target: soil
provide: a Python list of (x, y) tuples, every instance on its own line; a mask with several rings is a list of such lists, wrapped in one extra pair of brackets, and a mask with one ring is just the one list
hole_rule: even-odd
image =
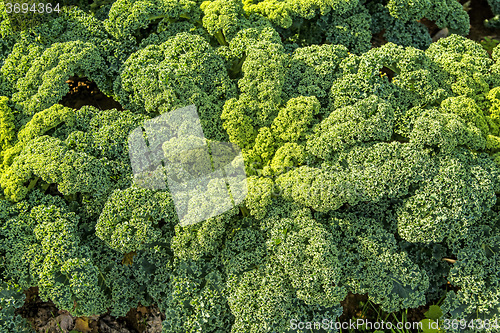
[(366, 294), (361, 295), (357, 294), (348, 293), (344, 301), (340, 302), (344, 310), (342, 316), (337, 320), (340, 322), (346, 322), (353, 318), (360, 318), (364, 319), (364, 315), (360, 304), (365, 304), (368, 300), (368, 295)]
[[(88, 317), (73, 317), (66, 311), (60, 310), (51, 302), (43, 302), (38, 295), (38, 288), (34, 287), (24, 291), (27, 297), (24, 305), (15, 312), (28, 319), (37, 332), (50, 333), (65, 333), (75, 330), (86, 333), (161, 333), (161, 323), (165, 317), (155, 305), (147, 307), (140, 305), (136, 308), (129, 311), (126, 316), (117, 318), (110, 316), (109, 312), (103, 315)], [(86, 78), (70, 77), (67, 82), (69, 86), (69, 92), (59, 103), (65, 106), (78, 109), (85, 105), (91, 105), (102, 110), (113, 109), (124, 110), (120, 104), (100, 91), (95, 83)], [(493, 39), (500, 39), (500, 29), (490, 29), (485, 27), (483, 21), (494, 16), (485, 0), (471, 0), (468, 5), (471, 24), (470, 34), (466, 37), (479, 42), (486, 37)], [(368, 304), (363, 310), (368, 301), (368, 296), (349, 293), (345, 300), (341, 303), (344, 309), (343, 315), (339, 318), (340, 323), (355, 318), (366, 318), (374, 321), (384, 312)], [(408, 309), (406, 313), (407, 320), (411, 322), (417, 322), (425, 318), (424, 314), (431, 304), (414, 309)], [(447, 31), (439, 29), (433, 22), (424, 19), (422, 21), (429, 29), (431, 35), (435, 41), (440, 37), (446, 37)], [(378, 34), (372, 40), (374, 47), (384, 44), (382, 34)], [(458, 290), (451, 285), (447, 285), (443, 287), (448, 290)], [(469, 0), (461, 0), (462, 5)]]
[(85, 105), (90, 105), (102, 110), (116, 109), (123, 110), (122, 106), (116, 101), (99, 90), (96, 83), (89, 80), (85, 77), (80, 78), (75, 76), (69, 78), (66, 82), (69, 86), (69, 92), (62, 99), (59, 103), (67, 107), (78, 109)]
[[(349, 320), (364, 319), (374, 322), (382, 320), (386, 321), (390, 321), (395, 323), (391, 314), (384, 312), (379, 306), (369, 302), (367, 293), (362, 295), (349, 293), (346, 298), (341, 304), (344, 310), (342, 316), (337, 320), (340, 322), (349, 322)], [(415, 308), (411, 308), (406, 311), (406, 320), (413, 323), (418, 322), (426, 318), (424, 313), (428, 311), (430, 304)], [(401, 316), (397, 314), (397, 318), (401, 318)]]
[(25, 291), (26, 297), (24, 305), (20, 308), (16, 310), (16, 313), (27, 319), (31, 324), (36, 332), (51, 333), (66, 333), (72, 330), (85, 333), (161, 333), (162, 321), (166, 318), (155, 305), (147, 307), (140, 305), (136, 308), (130, 310), (125, 317), (114, 317), (109, 315), (109, 312), (102, 315), (87, 317), (76, 317), (72, 316), (66, 311), (60, 310), (50, 301), (46, 302), (41, 300), (38, 294), (38, 288), (34, 287)]
[[(471, 27), (469, 35), (467, 37), (470, 39), (477, 41), (482, 41), (486, 37), (494, 39), (500, 38), (500, 29), (492, 29), (484, 27), (484, 20), (492, 18), (494, 16), (486, 0), (471, 0), (469, 6), (470, 10), (468, 12), (470, 19)], [(464, 4), (468, 1), (466, 0), (462, 0), (461, 3)]]

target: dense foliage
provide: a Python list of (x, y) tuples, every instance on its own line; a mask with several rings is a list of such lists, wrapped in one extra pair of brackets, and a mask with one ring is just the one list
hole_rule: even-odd
[(499, 22), (500, 16), (500, 1), (496, 0), (487, 0), (488, 3), (494, 16), (494, 17), (485, 21), (485, 25), (488, 27), (492, 27), (497, 28), (500, 26), (500, 20)]
[[(76, 315), (111, 313), (120, 317), (139, 304), (157, 304), (166, 317), (163, 332), (288, 332), (291, 320), (305, 321), (335, 320), (342, 312), (341, 302), (348, 293), (366, 294), (386, 312), (418, 307), (444, 297), (445, 318), (500, 320), (500, 214), (496, 202), (500, 187), (500, 47), (490, 56), (480, 45), (463, 37), (469, 30), (468, 16), (457, 0), (300, 0), (262, 1), (242, 0), (116, 0), (65, 9), (56, 20), (16, 33), (5, 16), (1, 20), (0, 77), (0, 274), (7, 287), (0, 289), (0, 317), (18, 320), (4, 303), (21, 290), (38, 285), (41, 297)], [(229, 141), (241, 148), (246, 166), (248, 194), (244, 202), (222, 214), (190, 226), (180, 226), (170, 191), (142, 188), (133, 177), (128, 142), (129, 134), (148, 120), (193, 103), (197, 107), (204, 133), (209, 141)], [(76, 110), (57, 103), (68, 93), (67, 79), (76, 75), (94, 81), (100, 90), (119, 101), (125, 110), (103, 110), (88, 105)], [(430, 35), (420, 20), (425, 17), (454, 34), (431, 45)], [(371, 50), (371, 38), (377, 33), (389, 43)], [(455, 288), (447, 292), (447, 281)]]

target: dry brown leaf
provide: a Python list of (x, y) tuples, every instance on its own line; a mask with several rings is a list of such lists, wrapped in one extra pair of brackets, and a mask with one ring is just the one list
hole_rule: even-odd
[(145, 306), (140, 305), (139, 307), (138, 305), (137, 311), (143, 314), (144, 315), (148, 313), (149, 313), (148, 307), (147, 309)]
[(87, 333), (91, 331), (91, 328), (89, 327), (89, 323), (87, 318), (83, 317), (76, 318), (75, 325), (73, 329), (78, 331), (80, 332)]
[(71, 328), (72, 327), (74, 322), (72, 317), (68, 314), (62, 314), (57, 317), (57, 322), (59, 323), (60, 327), (63, 331), (64, 332), (68, 332)]
[(447, 38), (445, 37), (449, 36), (449, 32), (448, 28), (444, 28), (437, 32), (432, 38), (432, 42), (435, 42), (442, 38)]
[(136, 254), (136, 252), (135, 251), (125, 254), (122, 260), (122, 264), (125, 265), (132, 265), (133, 261), (133, 258)]

